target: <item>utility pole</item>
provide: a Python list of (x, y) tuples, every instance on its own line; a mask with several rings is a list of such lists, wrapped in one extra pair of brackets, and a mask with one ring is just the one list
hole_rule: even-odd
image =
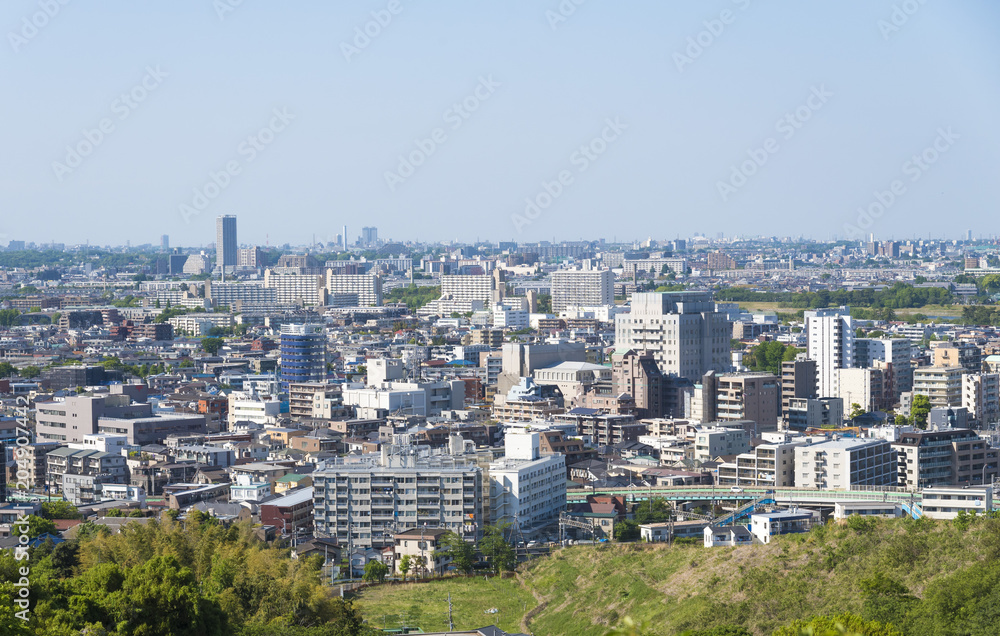
[(449, 591), (448, 598), (448, 611), (449, 631), (454, 631), (454, 626), (452, 616), (452, 606), (451, 595)]

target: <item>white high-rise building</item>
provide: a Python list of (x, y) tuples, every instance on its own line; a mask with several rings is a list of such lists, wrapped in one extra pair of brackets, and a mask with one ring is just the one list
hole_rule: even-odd
[(490, 464), (489, 472), (490, 486), (490, 521), (495, 524), (507, 522), (517, 524), (523, 533), (530, 534), (555, 521), (566, 505), (566, 471), (565, 456), (559, 453), (545, 456), (540, 455), (540, 437), (538, 432), (520, 433), (508, 433), (505, 437), (505, 457)]
[(614, 273), (609, 269), (602, 270), (570, 270), (553, 272), (551, 276), (551, 300), (553, 313), (558, 314), (570, 307), (592, 307), (614, 305)]
[(276, 289), (276, 300), (278, 304), (285, 305), (293, 304), (303, 306), (325, 306), (327, 301), (326, 284), (326, 277), (322, 275), (283, 273), (279, 273), (271, 269), (266, 269), (264, 273), (264, 287)]
[(818, 378), (817, 393), (819, 397), (834, 397), (839, 396), (837, 369), (854, 368), (855, 331), (848, 307), (841, 307), (834, 309), (821, 309), (804, 312), (807, 336), (807, 357), (816, 361)]
[(357, 275), (349, 274), (335, 274), (333, 269), (328, 269), (326, 278), (329, 304), (333, 306), (382, 306), (382, 279), (376, 275), (361, 274)]
[(731, 324), (726, 314), (717, 311), (710, 293), (700, 292), (669, 292), (665, 293), (637, 293), (632, 296), (631, 313), (616, 315), (616, 348), (623, 350), (650, 351), (663, 374), (673, 374), (698, 382), (710, 369), (720, 373), (729, 371), (730, 356)]

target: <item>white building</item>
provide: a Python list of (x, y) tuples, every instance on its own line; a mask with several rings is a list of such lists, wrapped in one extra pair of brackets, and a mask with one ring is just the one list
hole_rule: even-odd
[(356, 275), (348, 274), (335, 274), (333, 269), (328, 269), (326, 278), (329, 303), (333, 306), (382, 306), (382, 280), (378, 275), (360, 274)]
[(530, 324), (529, 319), (530, 313), (519, 306), (515, 307), (507, 304), (495, 305), (492, 310), (492, 326), (496, 328), (505, 329), (518, 329), (529, 328)]
[(239, 502), (243, 501), (260, 503), (271, 496), (272, 492), (270, 481), (256, 481), (250, 474), (237, 474), (234, 481), (230, 487), (230, 498), (231, 502)]
[(954, 519), (960, 511), (979, 514), (992, 510), (993, 500), (993, 492), (991, 487), (935, 487), (933, 488), (925, 488), (922, 492), (921, 510), (924, 515), (933, 519)]
[(768, 441), (755, 447), (751, 451), (738, 455), (735, 463), (729, 462), (720, 465), (718, 471), (718, 482), (720, 486), (761, 487), (769, 488), (782, 487), (789, 487), (797, 485), (796, 476), (796, 453), (798, 448), (808, 443), (807, 438), (785, 436), (777, 441)]
[(490, 464), (490, 519), (493, 524), (506, 522), (517, 523), (524, 534), (530, 534), (557, 520), (560, 512), (566, 507), (566, 475), (565, 456), (558, 454), (541, 457), (539, 435), (535, 432), (525, 433), (508, 433), (505, 437), (505, 457)]
[(855, 331), (852, 319), (847, 306), (835, 309), (821, 309), (804, 312), (807, 338), (807, 357), (817, 362), (818, 387), (817, 392), (818, 397), (836, 397), (840, 395), (838, 385), (838, 369), (852, 368), (854, 364), (854, 351)]
[(670, 292), (666, 293), (637, 293), (632, 296), (630, 313), (616, 316), (616, 349), (648, 350), (653, 355), (662, 373), (671, 373), (698, 383), (709, 369), (721, 373), (729, 370), (730, 357), (731, 326), (726, 314), (717, 311), (710, 294), (699, 292)]
[(280, 415), (280, 401), (270, 396), (264, 397), (254, 392), (232, 392), (228, 397), (228, 421), (231, 429), (237, 421), (248, 421), (264, 425), (272, 425), (276, 423)]
[(428, 415), (427, 398), (426, 393), (420, 389), (398, 389), (374, 387), (344, 389), (342, 399), (343, 405), (354, 407), (356, 411), (356, 417), (363, 419), (375, 419), (383, 417), (387, 414), (397, 414), (423, 416)]
[(607, 306), (614, 305), (614, 273), (609, 269), (601, 270), (572, 270), (556, 271), (551, 274), (551, 297), (552, 311), (557, 314), (571, 307), (592, 306)]
[(992, 424), (1000, 420), (1000, 374), (994, 373), (982, 373), (980, 374), (966, 374), (962, 376), (962, 406), (966, 408), (971, 416), (981, 425)]
[(795, 452), (795, 486), (801, 488), (813, 488), (837, 490), (848, 490), (855, 486), (896, 486), (898, 481), (897, 454), (888, 441), (880, 439), (841, 439), (796, 447)]
[(194, 337), (198, 337), (208, 335), (211, 331), (213, 327), (225, 328), (233, 325), (233, 316), (229, 313), (219, 313), (197, 312), (169, 318), (167, 322), (172, 325), (175, 331), (181, 330)]
[(695, 438), (694, 460), (703, 462), (711, 461), (715, 458), (724, 455), (737, 455), (749, 452), (751, 448), (749, 434), (742, 428), (705, 427), (697, 430)]
[(310, 307), (326, 305), (327, 300), (326, 279), (324, 275), (288, 273), (278, 273), (271, 269), (266, 269), (264, 273), (264, 287), (275, 289), (277, 303), (281, 305), (296, 305)]

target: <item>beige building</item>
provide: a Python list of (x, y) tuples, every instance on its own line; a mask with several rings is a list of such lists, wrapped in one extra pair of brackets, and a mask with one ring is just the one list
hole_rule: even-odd
[(950, 366), (946, 367), (936, 366), (934, 367), (918, 367), (914, 372), (913, 395), (926, 395), (930, 400), (931, 406), (962, 406), (962, 376), (965, 371), (962, 366)]

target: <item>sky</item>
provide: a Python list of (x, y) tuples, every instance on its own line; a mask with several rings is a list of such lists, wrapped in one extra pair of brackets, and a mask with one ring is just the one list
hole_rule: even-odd
[(217, 215), (236, 214), (240, 244), (274, 245), (334, 241), (345, 224), (350, 242), (367, 226), (376, 226), (381, 239), (427, 241), (643, 240), (705, 235), (892, 239), (997, 235), (1000, 151), (1000, 4), (992, 0), (852, 0), (817, 2), (737, 0), (611, 2), (606, 0), (362, 0), (352, 2), (236, 0), (3, 0), (0, 14), (0, 245), (11, 239), (74, 244), (158, 244), (165, 233), (174, 247), (213, 244)]

